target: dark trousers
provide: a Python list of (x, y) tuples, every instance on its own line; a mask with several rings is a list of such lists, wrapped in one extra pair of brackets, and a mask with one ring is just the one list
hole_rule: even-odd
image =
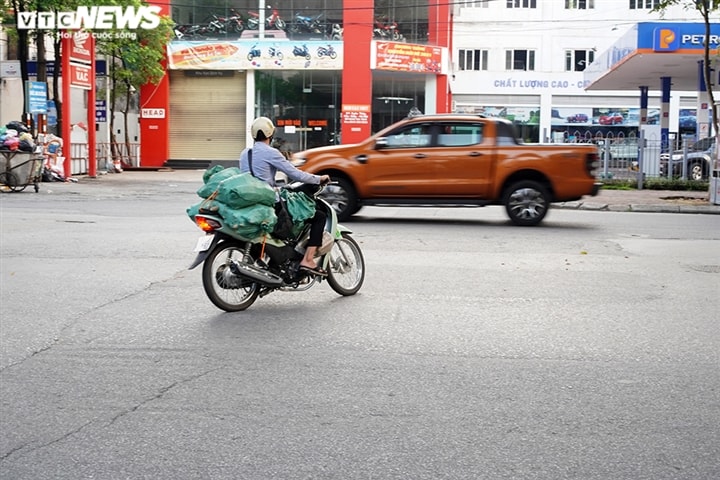
[(322, 243), (322, 237), (326, 222), (327, 216), (326, 214), (319, 205), (316, 205), (315, 215), (312, 217), (311, 222), (310, 234), (307, 246), (320, 246)]

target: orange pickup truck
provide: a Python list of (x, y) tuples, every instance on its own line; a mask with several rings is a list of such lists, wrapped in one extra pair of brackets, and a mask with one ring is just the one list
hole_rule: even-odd
[(431, 205), (454, 206), (504, 205), (509, 218), (517, 225), (537, 225), (543, 220), (551, 203), (577, 200), (586, 195), (597, 195), (601, 185), (596, 180), (595, 172), (599, 164), (597, 146), (582, 144), (524, 144), (518, 138), (513, 124), (503, 119), (469, 115), (444, 114), (415, 116), (398, 122), (357, 144), (319, 147), (294, 154), (292, 160), (297, 167), (314, 174), (328, 174), (333, 181), (321, 194), (337, 211), (339, 220), (345, 221), (365, 205), (426, 206)]

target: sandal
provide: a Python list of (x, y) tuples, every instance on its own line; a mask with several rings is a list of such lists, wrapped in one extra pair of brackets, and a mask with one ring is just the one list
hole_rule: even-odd
[(300, 270), (302, 270), (317, 276), (326, 277), (328, 274), (328, 272), (320, 267), (316, 267), (314, 268), (306, 266), (300, 266)]

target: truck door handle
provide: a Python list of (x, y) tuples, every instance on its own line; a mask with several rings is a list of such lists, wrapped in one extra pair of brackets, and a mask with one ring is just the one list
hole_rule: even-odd
[(475, 151), (469, 153), (469, 156), (474, 157), (482, 156), (483, 154), (483, 153)]
[(422, 153), (418, 153), (414, 155), (414, 158), (420, 159), (428, 157), (424, 154)]
[(367, 155), (359, 155), (355, 157), (356, 161), (357, 161), (362, 164), (363, 164), (367, 163), (368, 159)]

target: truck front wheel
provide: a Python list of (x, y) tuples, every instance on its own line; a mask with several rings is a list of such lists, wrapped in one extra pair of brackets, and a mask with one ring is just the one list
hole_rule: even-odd
[(361, 207), (358, 200), (356, 191), (350, 181), (342, 177), (331, 177), (331, 183), (325, 187), (320, 195), (325, 201), (331, 205), (336, 212), (338, 221), (347, 221), (353, 215), (359, 211)]
[(537, 181), (529, 180), (523, 180), (511, 185), (505, 192), (503, 199), (506, 211), (511, 221), (515, 224), (521, 226), (533, 226), (539, 224), (546, 215), (550, 204), (547, 188)]

